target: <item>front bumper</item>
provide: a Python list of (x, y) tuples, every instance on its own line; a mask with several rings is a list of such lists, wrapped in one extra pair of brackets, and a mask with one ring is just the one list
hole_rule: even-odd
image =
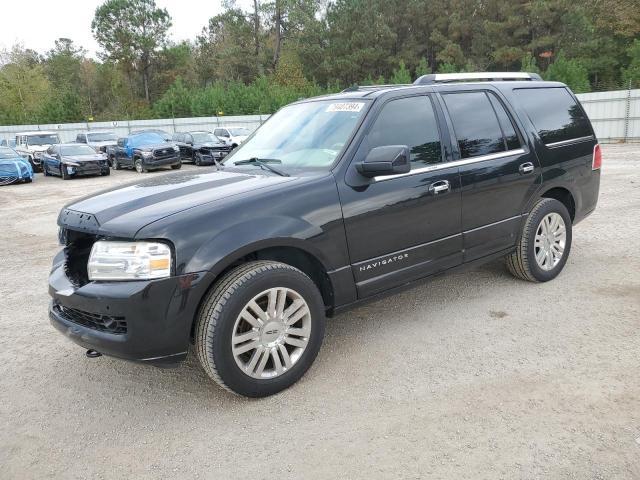
[(75, 176), (79, 176), (100, 175), (106, 173), (109, 169), (109, 164), (105, 161), (105, 165), (96, 164), (92, 164), (86, 165), (80, 164), (77, 166), (68, 165), (67, 170), (69, 174)]
[(213, 165), (217, 161), (221, 161), (228, 155), (229, 151), (225, 150), (209, 150), (203, 151), (201, 150), (200, 152), (202, 156), (201, 159), (201, 164), (206, 165)]
[(148, 158), (143, 158), (143, 163), (146, 168), (151, 169), (164, 167), (166, 166), (180, 164), (181, 160), (179, 152), (176, 152), (176, 154), (172, 156), (158, 159), (154, 157)]
[(201, 299), (210, 283), (209, 273), (197, 273), (157, 280), (117, 282), (90, 282), (80, 287), (74, 286), (66, 276), (64, 264), (59, 255), (49, 278), (49, 293), (52, 298), (49, 309), (49, 317), (53, 326), (71, 340), (86, 349), (93, 349), (103, 354), (127, 360), (138, 361), (161, 366), (175, 365), (186, 357), (190, 341), (191, 328)]

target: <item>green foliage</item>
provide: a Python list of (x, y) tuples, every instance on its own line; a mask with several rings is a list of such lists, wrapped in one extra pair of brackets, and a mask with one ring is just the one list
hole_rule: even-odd
[(425, 57), (421, 57), (419, 62), (416, 68), (416, 78), (431, 73), (431, 71), (428, 65), (427, 61)]
[(640, 87), (640, 9), (627, 0), (516, 0), (456, 1), (434, 0), (271, 0), (247, 2), (248, 11), (232, 0), (223, 1), (223, 13), (201, 21), (204, 27), (194, 40), (171, 44), (166, 37), (172, 20), (167, 10), (156, 6), (155, 0), (106, 0), (96, 10), (91, 29), (101, 49), (100, 62), (86, 57), (84, 49), (61, 37), (45, 55), (19, 47), (0, 53), (0, 122), (7, 124), (146, 118), (225, 114), (267, 114), (298, 98), (337, 91), (354, 84), (410, 83), (416, 77), (436, 71), (444, 73), (488, 70), (538, 72), (546, 78), (564, 82), (577, 92), (633, 86)]
[(588, 92), (590, 88), (588, 72), (582, 63), (578, 60), (568, 60), (560, 53), (553, 64), (552, 63), (544, 74), (544, 79), (549, 80), (562, 82), (567, 85), (576, 93), (581, 93)]
[(622, 69), (622, 77), (625, 86), (629, 85), (633, 88), (640, 88), (640, 39), (636, 39), (628, 50), (628, 54), (630, 61), (627, 67)]
[(408, 84), (412, 83), (411, 75), (409, 71), (406, 67), (404, 61), (401, 60), (399, 64), (398, 68), (394, 69), (390, 81), (393, 84)]

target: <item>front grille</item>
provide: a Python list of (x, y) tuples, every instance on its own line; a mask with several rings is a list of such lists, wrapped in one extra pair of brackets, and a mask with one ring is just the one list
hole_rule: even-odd
[(65, 229), (65, 236), (66, 242), (64, 251), (65, 255), (65, 273), (69, 280), (76, 286), (83, 286), (89, 282), (87, 266), (91, 250), (93, 245), (97, 239), (95, 235), (90, 234), (73, 230)]
[(157, 149), (153, 151), (154, 158), (157, 159), (163, 159), (172, 157), (176, 155), (176, 151), (172, 148), (160, 148), (162, 149)]
[(112, 334), (127, 334), (127, 324), (125, 317), (104, 315), (87, 312), (77, 309), (65, 307), (58, 304), (54, 304), (53, 309), (56, 313), (66, 320), (91, 329)]

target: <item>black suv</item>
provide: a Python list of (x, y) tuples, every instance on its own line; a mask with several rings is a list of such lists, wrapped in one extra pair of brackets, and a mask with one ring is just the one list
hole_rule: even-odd
[(231, 151), (231, 147), (217, 138), (213, 133), (205, 131), (193, 131), (189, 132), (177, 132), (173, 135), (172, 140), (179, 147), (182, 160), (191, 161), (197, 166), (206, 165), (212, 165), (221, 160)]
[(447, 270), (505, 257), (508, 268), (518, 278), (538, 283), (555, 278), (565, 265), (571, 247), (572, 227), (596, 208), (600, 178), (601, 153), (589, 121), (577, 99), (564, 84), (539, 80), (534, 74), (427, 75), (406, 86), (355, 87), (341, 93), (292, 103), (276, 113), (254, 135), (228, 156), (218, 170), (203, 172), (189, 171), (158, 177), (75, 201), (61, 211), (58, 221), (63, 249), (54, 259), (50, 281), (50, 321), (66, 336), (93, 352), (166, 366), (184, 359), (191, 344), (207, 374), (224, 387), (245, 396), (264, 396), (278, 392), (296, 382), (312, 364), (323, 340), (325, 316)]

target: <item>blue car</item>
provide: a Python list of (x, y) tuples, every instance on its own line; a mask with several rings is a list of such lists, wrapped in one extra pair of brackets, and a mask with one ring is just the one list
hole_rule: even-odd
[(181, 163), (180, 148), (173, 142), (165, 141), (164, 137), (154, 132), (149, 132), (145, 133), (135, 134), (117, 140), (117, 145), (113, 146), (107, 147), (107, 153), (111, 166), (116, 170), (123, 168), (134, 168), (138, 173), (142, 173), (164, 167), (169, 166), (173, 169), (181, 169)]
[(14, 150), (8, 147), (0, 147), (0, 185), (4, 185), (21, 182), (28, 183), (32, 182), (34, 174), (33, 170), (27, 159), (23, 158)]

